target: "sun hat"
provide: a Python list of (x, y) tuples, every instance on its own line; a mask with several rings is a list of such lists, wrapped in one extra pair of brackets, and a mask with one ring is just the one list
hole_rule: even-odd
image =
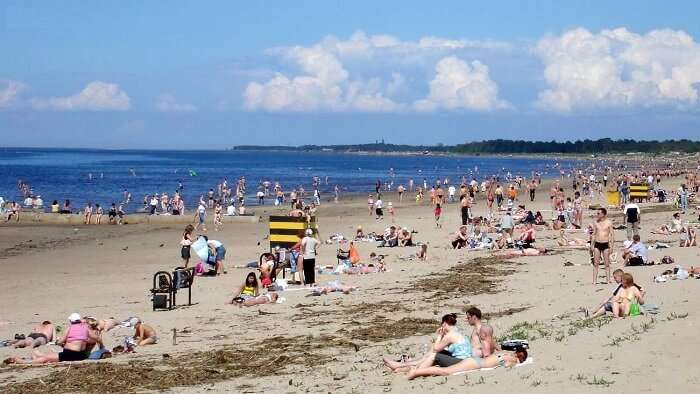
[(311, 229), (306, 229), (305, 233), (308, 237), (309, 236), (313, 235), (313, 230)]
[(79, 313), (75, 313), (75, 312), (69, 315), (68, 319), (71, 323), (75, 323), (81, 321), (81, 316)]

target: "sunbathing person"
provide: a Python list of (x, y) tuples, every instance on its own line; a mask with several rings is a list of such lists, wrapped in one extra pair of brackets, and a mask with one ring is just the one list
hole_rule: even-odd
[(393, 371), (405, 370), (411, 367), (426, 368), (435, 365), (446, 367), (457, 364), (466, 359), (472, 356), (472, 345), (470, 339), (462, 334), (456, 326), (457, 320), (457, 315), (453, 313), (443, 316), (441, 324), (436, 331), (437, 337), (430, 351), (426, 355), (416, 360), (408, 361), (402, 360), (398, 362), (387, 357), (383, 359), (385, 365)]
[(407, 227), (403, 227), (399, 233), (399, 245), (402, 246), (409, 246), (407, 247), (414, 246), (414, 245), (412, 237), (412, 232), (407, 229)]
[(633, 275), (624, 272), (622, 280), (622, 287), (618, 293), (617, 298), (613, 300), (613, 314), (615, 317), (636, 316), (641, 314), (640, 307), (644, 302), (643, 294), (634, 283)]
[[(622, 269), (616, 269), (612, 275), (614, 280), (617, 284), (611, 296), (604, 301), (596, 308), (596, 312), (590, 316), (591, 319), (602, 316), (609, 312), (613, 313), (616, 318), (620, 315), (615, 315), (615, 311), (614, 304), (618, 298), (619, 293), (623, 286), (622, 284), (623, 280), (624, 272)], [(636, 287), (639, 293), (642, 297), (641, 304), (643, 304), (643, 298), (645, 294), (645, 290), (634, 282), (632, 286)], [(589, 318), (588, 314), (588, 310), (584, 310), (587, 319)]]
[(653, 234), (669, 235), (675, 233), (680, 233), (684, 231), (684, 230), (679, 212), (673, 213), (671, 224), (669, 225), (663, 225), (657, 230), (650, 231)]
[(413, 369), (406, 375), (408, 379), (413, 379), (422, 376), (446, 376), (458, 373), (485, 368), (506, 367), (512, 367), (527, 360), (528, 356), (527, 350), (523, 349), (519, 349), (514, 352), (506, 351), (499, 352), (487, 357), (481, 358), (468, 358), (458, 363), (448, 367), (430, 367)]
[(279, 299), (279, 295), (275, 292), (268, 292), (268, 293), (252, 298), (250, 298), (237, 305), (242, 306), (250, 307), (252, 306), (272, 303), (276, 303)]
[(97, 329), (101, 332), (107, 332), (114, 328), (120, 324), (121, 323), (112, 317), (108, 318), (98, 320), (98, 325)]
[(498, 256), (510, 257), (533, 256), (545, 255), (551, 251), (545, 248), (525, 248), (523, 249), (505, 250), (501, 250), (493, 253), (493, 255)]
[(345, 294), (349, 294), (349, 293), (358, 289), (358, 287), (354, 286), (346, 286), (342, 285), (337, 281), (331, 281), (333, 282), (328, 282), (327, 286), (316, 287), (311, 289), (312, 291), (311, 295), (317, 296), (324, 295), (328, 294), (332, 292), (341, 292)]
[(564, 230), (560, 230), (560, 238), (556, 239), (559, 246), (563, 246), (584, 247), (590, 247), (589, 240), (575, 238), (571, 239), (567, 238)]
[(696, 231), (693, 227), (689, 225), (687, 228), (686, 234), (683, 235), (680, 240), (680, 247), (688, 247), (697, 246), (697, 240)]
[(257, 297), (259, 294), (259, 290), (260, 286), (256, 277), (255, 273), (251, 272), (247, 275), (243, 284), (237, 290), (233, 299), (226, 304), (241, 304), (247, 300)]
[(26, 338), (16, 340), (13, 344), (14, 348), (35, 348), (46, 344), (53, 341), (56, 336), (56, 330), (53, 324), (49, 321), (44, 321), (33, 328), (31, 333), (26, 336)]
[(152, 327), (143, 323), (139, 320), (134, 326), (135, 332), (133, 337), (136, 342), (138, 346), (143, 346), (157, 343), (158, 338), (155, 329)]

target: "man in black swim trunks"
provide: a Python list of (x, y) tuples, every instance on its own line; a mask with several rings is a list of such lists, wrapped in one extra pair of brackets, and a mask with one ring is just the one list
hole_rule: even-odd
[(596, 221), (593, 226), (593, 284), (597, 284), (599, 263), (602, 257), (605, 265), (606, 277), (606, 284), (610, 282), (610, 257), (612, 246), (614, 243), (614, 234), (612, 222), (607, 217), (607, 210), (604, 208), (599, 208), (596, 214)]

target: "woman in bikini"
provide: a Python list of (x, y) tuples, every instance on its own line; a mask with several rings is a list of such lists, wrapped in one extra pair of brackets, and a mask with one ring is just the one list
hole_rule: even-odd
[(641, 315), (640, 305), (644, 303), (643, 296), (638, 288), (634, 284), (634, 280), (632, 275), (628, 273), (624, 273), (622, 277), (622, 287), (619, 291), (612, 304), (613, 314), (615, 317), (636, 316)]
[(524, 349), (520, 349), (513, 352), (505, 351), (499, 352), (484, 358), (468, 358), (454, 365), (446, 367), (437, 367), (415, 368), (408, 372), (407, 377), (409, 380), (422, 376), (446, 376), (458, 373), (466, 372), (483, 368), (508, 367), (512, 367), (525, 361), (528, 357), (528, 352)]
[(396, 361), (386, 357), (383, 360), (385, 365), (393, 371), (403, 371), (411, 367), (417, 367), (418, 369), (427, 368), (436, 365), (447, 367), (457, 364), (467, 359), (472, 356), (472, 344), (470, 338), (463, 335), (456, 326), (457, 320), (457, 315), (453, 313), (443, 316), (441, 324), (436, 331), (437, 337), (430, 352), (416, 360), (408, 361), (404, 360)]

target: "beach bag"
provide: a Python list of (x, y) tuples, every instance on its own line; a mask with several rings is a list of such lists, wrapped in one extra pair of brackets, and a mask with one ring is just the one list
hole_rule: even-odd
[(199, 275), (203, 275), (207, 270), (204, 263), (200, 261), (200, 262), (197, 263), (195, 267), (195, 274)]
[(670, 256), (665, 256), (661, 259), (661, 263), (664, 264), (673, 264), (675, 262), (673, 258)]

